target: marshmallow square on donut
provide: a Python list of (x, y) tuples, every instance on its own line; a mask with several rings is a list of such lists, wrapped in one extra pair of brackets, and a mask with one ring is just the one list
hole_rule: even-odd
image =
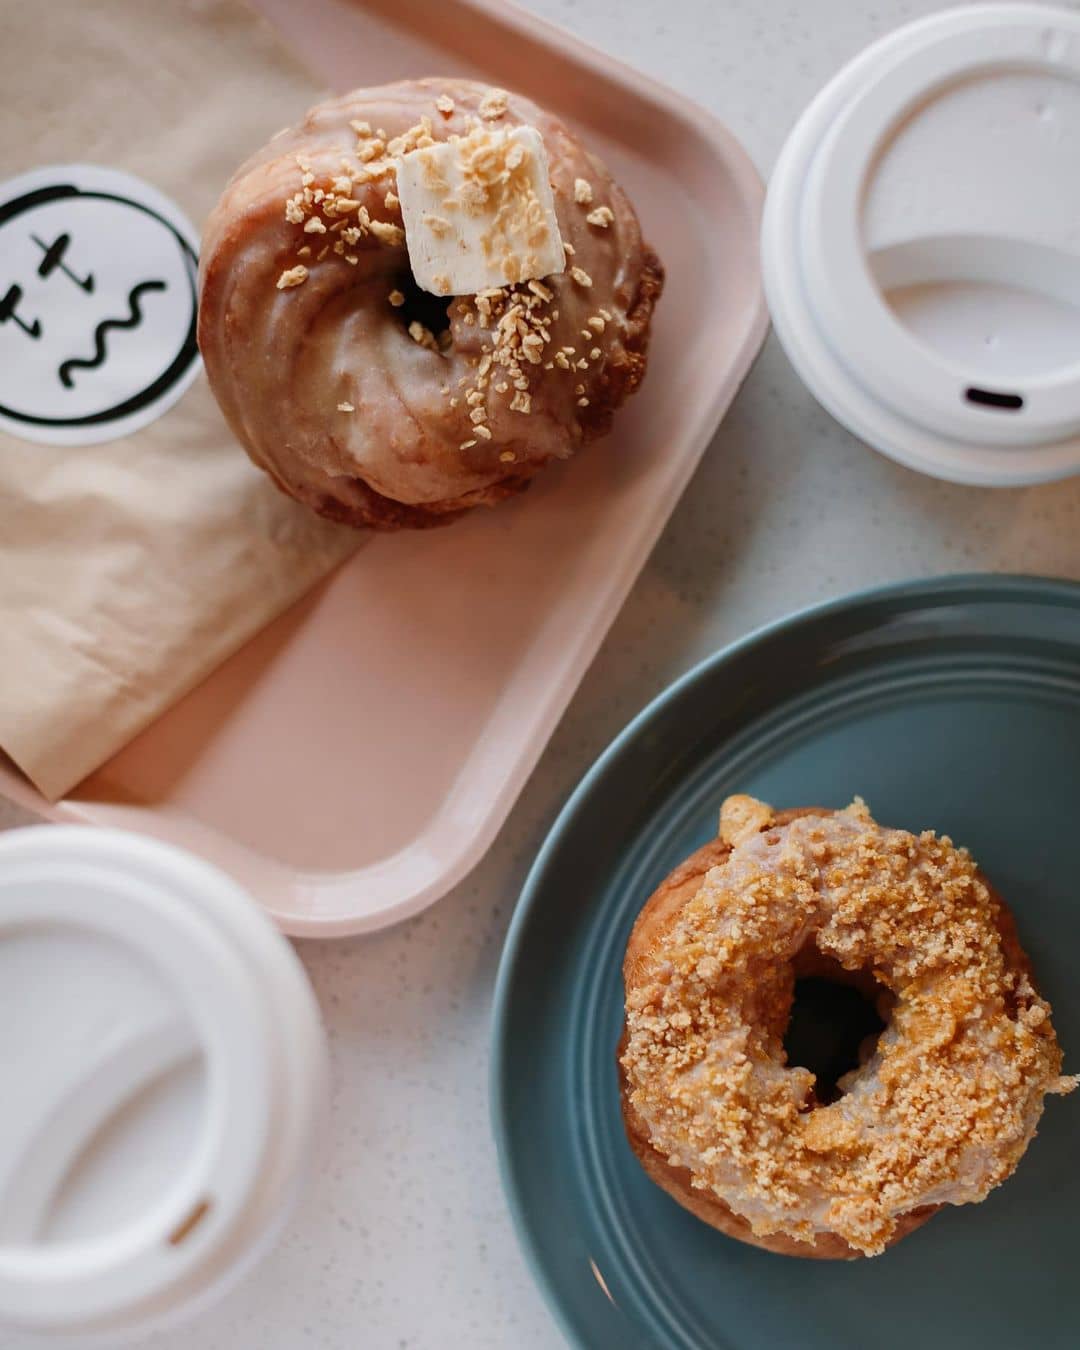
[(507, 130), (476, 126), (466, 135), (409, 152), (397, 160), (397, 187), (412, 272), (419, 287), (438, 296), (472, 295), (486, 289), (544, 277), (565, 271), (565, 253), (555, 209), (543, 139), (534, 127), (520, 126)]

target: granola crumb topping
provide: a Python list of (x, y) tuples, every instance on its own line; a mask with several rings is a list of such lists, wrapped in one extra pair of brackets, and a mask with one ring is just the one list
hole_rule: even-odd
[(409, 337), (420, 346), (436, 352), (441, 350), (436, 338), (430, 329), (417, 320), (412, 320), (409, 324), (407, 330)]
[(277, 290), (287, 289), (301, 285), (307, 278), (309, 274), (308, 268), (302, 264), (297, 264), (291, 268), (284, 270), (278, 278), (276, 285)]
[(506, 90), (499, 88), (491, 88), (485, 94), (479, 104), (479, 115), (486, 120), (498, 120), (506, 113), (508, 105), (508, 95)]
[(372, 220), (368, 228), (373, 237), (385, 244), (397, 247), (403, 245), (405, 240), (404, 230), (400, 226), (387, 222)]

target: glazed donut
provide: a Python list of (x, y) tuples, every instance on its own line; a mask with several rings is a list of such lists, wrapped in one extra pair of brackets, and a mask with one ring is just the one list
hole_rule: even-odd
[[(494, 503), (521, 490), (541, 468), (608, 430), (614, 410), (636, 389), (644, 375), (651, 315), (664, 278), (657, 256), (643, 243), (634, 209), (606, 168), (560, 121), (525, 98), (460, 79), (423, 79), (354, 92), (313, 108), (299, 126), (282, 132), (238, 170), (206, 224), (201, 254), (199, 342), (210, 384), (235, 435), (277, 485), (321, 514), (357, 527), (419, 527), (441, 523), (476, 505)], [(447, 300), (421, 290), (413, 280), (395, 182), (399, 156), (452, 137), (478, 136), (520, 126), (534, 127), (542, 137), (568, 268), (541, 281), (521, 282)]]
[[(1071, 1092), (1078, 1080), (1061, 1076), (1061, 1056), (1046, 1002), (1037, 992), (1008, 911), (965, 852), (943, 837), (880, 827), (860, 800), (840, 813), (812, 809), (778, 812), (749, 797), (732, 797), (722, 807), (720, 836), (677, 868), (645, 904), (630, 935), (624, 966), (627, 1010), (619, 1056), (624, 1120), (630, 1145), (651, 1179), (704, 1221), (739, 1240), (789, 1255), (845, 1259), (879, 1254), (946, 1204), (977, 1203), (1011, 1174), (1037, 1129), (1045, 1094)], [(825, 966), (865, 988), (876, 986), (887, 1023), (867, 1061), (841, 1078), (836, 1102), (816, 1102), (812, 1072), (786, 1063), (783, 1045), (796, 976)]]

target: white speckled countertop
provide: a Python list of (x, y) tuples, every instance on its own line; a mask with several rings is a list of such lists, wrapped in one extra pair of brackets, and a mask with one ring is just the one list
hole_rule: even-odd
[[(719, 433), (493, 850), (471, 877), (426, 915), (374, 938), (300, 946), (328, 1023), (334, 1066), (332, 1120), (318, 1174), (280, 1247), (225, 1302), (191, 1326), (145, 1343), (161, 1350), (542, 1350), (562, 1343), (519, 1254), (500, 1191), (488, 1122), (487, 1071), (491, 991), (503, 935), (524, 873), (554, 815), (587, 766), (632, 713), (703, 655), (788, 610), (873, 583), (958, 570), (1017, 570), (1080, 578), (1080, 481), (1017, 491), (962, 489), (919, 477), (866, 450), (815, 404), (771, 340)], [(644, 0), (527, 0), (530, 8), (696, 98), (728, 123), (766, 173), (796, 115), (831, 72), (870, 40), (910, 18), (945, 7), (931, 0), (723, 0), (676, 0), (662, 7)], [(26, 819), (0, 801), (0, 828)], [(0, 1336), (1, 1350), (26, 1350), (23, 1339)]]

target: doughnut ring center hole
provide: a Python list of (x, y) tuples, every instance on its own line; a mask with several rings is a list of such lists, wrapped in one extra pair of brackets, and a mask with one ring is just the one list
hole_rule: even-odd
[(455, 297), (440, 297), (427, 292), (418, 285), (410, 269), (406, 268), (395, 276), (392, 285), (404, 295), (404, 302), (394, 311), (406, 332), (412, 323), (417, 322), (430, 331), (442, 351), (449, 347), (451, 336), (449, 309)]
[(824, 954), (811, 942), (796, 956), (793, 1000), (782, 1042), (788, 1065), (806, 1068), (817, 1078), (804, 1109), (828, 1105), (844, 1094), (839, 1080), (871, 1059), (888, 1018), (893, 995), (867, 971), (848, 972), (832, 958)]

